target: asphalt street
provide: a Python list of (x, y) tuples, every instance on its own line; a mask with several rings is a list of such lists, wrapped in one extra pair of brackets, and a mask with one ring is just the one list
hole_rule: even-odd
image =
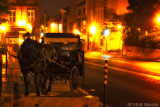
[(108, 61), (108, 74), (107, 72), (108, 78), (108, 82), (106, 90), (107, 95), (106, 93), (107, 98), (106, 100), (107, 104), (111, 107), (148, 107), (160, 107), (160, 71), (159, 73), (160, 68), (160, 64), (159, 62), (147, 61), (143, 61), (127, 59), (119, 57), (117, 58), (111, 58), (108, 56), (98, 56), (92, 57), (92, 55), (86, 55), (85, 58), (85, 68), (84, 66), (85, 73), (85, 77), (84, 75), (85, 81), (85, 86), (81, 85), (85, 90), (91, 94), (99, 97), (101, 102), (103, 102), (104, 90), (104, 61), (107, 57)]

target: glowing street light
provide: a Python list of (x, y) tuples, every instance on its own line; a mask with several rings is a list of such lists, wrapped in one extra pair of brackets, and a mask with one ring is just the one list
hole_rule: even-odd
[(6, 31), (4, 30), (6, 30), (6, 26), (5, 28), (2, 24), (2, 26), (0, 26), (0, 30)]
[(97, 29), (94, 25), (90, 27), (90, 30), (92, 34), (96, 34), (97, 30)]
[(119, 23), (118, 25), (118, 29), (122, 28), (122, 27)]
[(79, 30), (76, 29), (76, 31), (75, 29), (73, 33), (78, 35), (79, 34), (80, 34)]
[(25, 20), (18, 20), (18, 25), (21, 26), (25, 26), (26, 24)]
[(54, 28), (55, 27), (55, 23), (51, 23), (51, 28)]
[(110, 32), (108, 29), (105, 29), (104, 32), (105, 37), (109, 36)]
[(158, 21), (160, 24), (160, 15), (157, 19), (157, 23)]

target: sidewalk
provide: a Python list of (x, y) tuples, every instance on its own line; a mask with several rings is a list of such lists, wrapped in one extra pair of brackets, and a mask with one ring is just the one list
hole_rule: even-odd
[(123, 58), (132, 60), (147, 61), (160, 62), (160, 58), (145, 57), (141, 57), (127, 56), (121, 56), (123, 55), (119, 52), (111, 52), (105, 53), (94, 51), (92, 52), (86, 52), (85, 55), (87, 58), (91, 58), (100, 59), (107, 60), (109, 58)]
[(99, 98), (97, 97), (91, 96), (85, 93), (85, 91), (80, 89), (76, 90), (73, 92), (70, 91), (70, 88), (69, 83), (68, 81), (66, 85), (64, 81), (57, 80), (52, 86), (52, 92), (47, 95), (43, 95), (39, 97), (37, 96), (36, 95), (35, 87), (34, 84), (34, 80), (33, 76), (30, 76), (30, 82), (29, 86), (30, 90), (30, 95), (26, 97), (25, 95), (24, 97), (24, 83), (22, 74), (20, 71), (18, 61), (14, 59), (10, 59), (8, 62), (8, 72), (7, 77), (4, 75), (3, 75), (2, 92), (0, 96), (0, 107), (36, 107), (34, 106), (41, 107), (45, 107), (43, 106), (50, 107), (84, 107), (82, 106), (86, 105), (86, 107), (99, 107)]

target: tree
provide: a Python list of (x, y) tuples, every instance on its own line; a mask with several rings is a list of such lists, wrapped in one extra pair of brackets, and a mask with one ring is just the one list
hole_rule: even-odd
[[(9, 0), (0, 0), (0, 16), (5, 15), (3, 14), (8, 14), (9, 13), (8, 10), (7, 1)], [(0, 18), (0, 24), (6, 22), (4, 21), (8, 21), (7, 20), (1, 17)]]
[(128, 14), (126, 14), (126, 19), (128, 20), (125, 20), (130, 22), (127, 22), (128, 26), (130, 27), (135, 26), (133, 27), (139, 28), (145, 31), (150, 31), (153, 27), (154, 26), (153, 19), (155, 16), (156, 11), (157, 13), (157, 9), (156, 5), (160, 3), (159, 0), (128, 0), (129, 4), (128, 8), (126, 8), (132, 12)]
[(135, 45), (139, 44), (140, 39), (140, 35), (143, 36), (145, 35), (146, 31), (151, 32), (152, 32), (154, 26), (154, 22), (153, 20), (157, 11), (158, 11), (157, 6), (158, 5), (160, 4), (159, 0), (128, 0), (129, 6), (126, 8), (131, 12), (124, 15), (124, 25), (126, 29), (125, 28), (125, 33), (124, 35), (126, 36), (124, 40), (124, 43), (127, 44), (130, 42), (128, 41), (132, 41), (130, 45)]

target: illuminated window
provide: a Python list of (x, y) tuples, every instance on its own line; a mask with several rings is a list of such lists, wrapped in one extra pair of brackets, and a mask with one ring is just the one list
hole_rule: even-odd
[(15, 10), (10, 10), (9, 17), (9, 22), (15, 22)]
[(27, 10), (28, 21), (30, 22), (34, 22), (35, 18), (35, 10)]

